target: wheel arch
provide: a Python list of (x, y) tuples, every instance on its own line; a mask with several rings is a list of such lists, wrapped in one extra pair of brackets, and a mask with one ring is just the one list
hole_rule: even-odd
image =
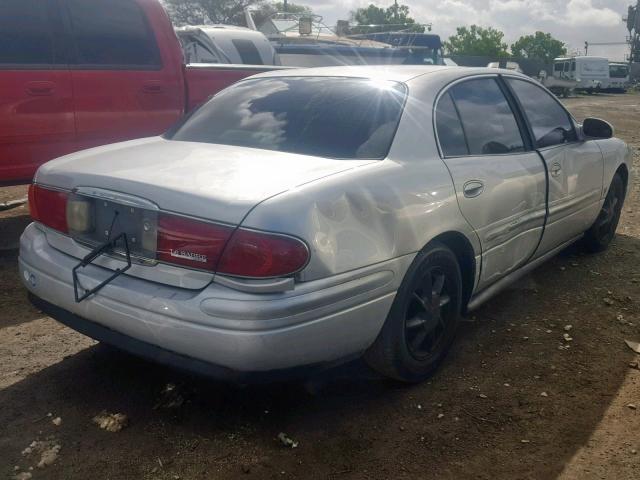
[(471, 243), (465, 235), (456, 231), (447, 231), (436, 236), (423, 248), (426, 249), (434, 243), (439, 243), (446, 246), (452, 250), (456, 257), (461, 270), (462, 284), (462, 306), (463, 312), (466, 311), (466, 307), (473, 293), (476, 280), (476, 265), (475, 252)]
[(625, 163), (621, 163), (618, 167), (614, 175), (616, 174), (620, 174), (621, 178), (622, 178), (624, 186), (624, 190), (625, 198), (628, 191), (629, 172), (628, 167)]

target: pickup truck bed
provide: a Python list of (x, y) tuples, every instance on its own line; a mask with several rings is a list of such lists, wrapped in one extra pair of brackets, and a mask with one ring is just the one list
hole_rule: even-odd
[(164, 132), (183, 115), (228, 85), (253, 74), (281, 67), (258, 65), (185, 65), (181, 47), (169, 18), (158, 0), (3, 0), (0, 4), (0, 44), (7, 48), (0, 49), (0, 185), (30, 182), (37, 168), (45, 162), (62, 155), (87, 148), (130, 139), (158, 135)]
[(286, 69), (292, 67), (272, 66), (240, 65), (239, 64), (192, 64), (186, 66), (185, 73), (188, 94), (187, 107), (187, 112), (204, 102), (207, 98), (237, 81), (252, 75), (263, 72), (273, 70)]

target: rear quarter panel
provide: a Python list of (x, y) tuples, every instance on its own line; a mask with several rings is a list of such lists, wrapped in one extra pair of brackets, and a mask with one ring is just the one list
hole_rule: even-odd
[(310, 264), (300, 273), (302, 282), (338, 274), (418, 252), (432, 239), (441, 233), (452, 231), (462, 232), (472, 242), (476, 236), (460, 216), (449, 174), (438, 159), (429, 163), (431, 167), (404, 164), (391, 160), (379, 161), (319, 180), (268, 199), (250, 212), (243, 222), (243, 226), (292, 234), (306, 240), (311, 252)]
[(629, 185), (632, 185), (633, 167), (632, 159), (633, 155), (631, 148), (623, 141), (617, 138), (609, 139), (596, 141), (602, 152), (604, 160), (603, 165), (604, 170), (603, 175), (603, 189), (602, 198), (606, 197), (607, 192), (614, 175), (621, 165), (625, 165), (629, 176), (627, 184), (627, 193), (629, 189)]

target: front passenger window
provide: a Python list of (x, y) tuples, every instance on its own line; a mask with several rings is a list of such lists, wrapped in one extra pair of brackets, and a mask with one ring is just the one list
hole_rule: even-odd
[(518, 99), (531, 125), (534, 135), (537, 148), (543, 148), (560, 144), (577, 141), (577, 137), (573, 123), (565, 109), (561, 106), (555, 98), (541, 88), (529, 82), (511, 78), (507, 80)]

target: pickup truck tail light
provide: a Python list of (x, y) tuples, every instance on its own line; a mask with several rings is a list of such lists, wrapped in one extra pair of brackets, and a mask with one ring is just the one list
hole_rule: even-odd
[(30, 214), (33, 220), (41, 223), (51, 228), (64, 233), (68, 233), (67, 215), (67, 207), (68, 193), (47, 188), (36, 184), (30, 184), (28, 196)]

